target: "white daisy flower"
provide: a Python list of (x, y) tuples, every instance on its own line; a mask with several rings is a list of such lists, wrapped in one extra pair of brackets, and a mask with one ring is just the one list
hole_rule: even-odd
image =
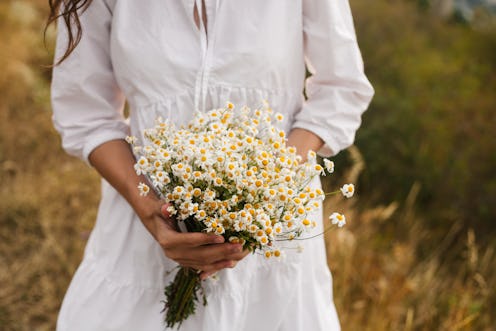
[(283, 259), (285, 256), (284, 252), (278, 249), (275, 249), (273, 252), (273, 256), (279, 259)]
[(150, 191), (150, 190), (149, 186), (141, 182), (140, 182), (138, 186), (139, 192), (140, 192), (140, 196), (146, 196)]
[(350, 198), (354, 195), (355, 189), (353, 184), (346, 184), (340, 189), (342, 193), (346, 198)]
[(330, 221), (331, 219), (332, 224), (337, 224), (339, 228), (340, 227), (344, 226), (346, 223), (346, 219), (344, 215), (336, 212), (329, 216)]
[(309, 150), (307, 154), (307, 159), (309, 163), (312, 163), (316, 161), (316, 154), (313, 150)]
[(284, 119), (284, 115), (278, 112), (277, 112), (274, 117), (275, 117), (278, 122), (282, 122)]
[(153, 165), (155, 169), (155, 170), (159, 171), (162, 170), (162, 166), (163, 166), (162, 162), (159, 160), (155, 160), (153, 163)]
[(329, 174), (334, 172), (334, 162), (327, 159), (323, 159), (325, 168)]
[(176, 209), (173, 205), (169, 205), (166, 210), (167, 210), (167, 212), (171, 215), (175, 215), (177, 214), (177, 210)]
[(149, 164), (149, 162), (147, 158), (143, 156), (136, 162), (136, 163), (134, 166), (135, 172), (136, 170), (137, 175), (146, 174), (148, 170)]
[(266, 259), (270, 259), (271, 258), (273, 254), (272, 251), (267, 250), (267, 252), (266, 250), (263, 254)]
[(134, 136), (127, 136), (125, 139), (128, 144), (133, 145), (137, 142), (137, 138)]

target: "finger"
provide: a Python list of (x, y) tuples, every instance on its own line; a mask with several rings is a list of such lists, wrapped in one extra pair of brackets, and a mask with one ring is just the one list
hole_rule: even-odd
[(219, 263), (217, 262), (228, 260), (236, 262), (236, 263), (241, 260), (248, 255), (249, 252), (242, 251), (244, 252), (239, 253), (227, 254), (211, 255), (211, 253), (206, 253), (210, 256), (203, 258), (199, 258), (198, 256), (190, 257), (179, 258), (182, 262), (190, 264), (198, 265), (203, 264), (203, 265), (212, 264)]
[(157, 237), (160, 238), (159, 242), (163, 247), (168, 248), (181, 248), (179, 247), (187, 248), (205, 245), (213, 244), (217, 244), (224, 243), (225, 239), (221, 236), (213, 234), (199, 233), (183, 233), (179, 232), (168, 222), (164, 220), (159, 220), (157, 227)]
[(230, 260), (224, 260), (214, 263), (214, 264), (198, 266), (196, 270), (201, 270), (201, 273), (208, 273), (212, 274), (226, 268), (233, 268), (236, 266), (237, 262)]
[(217, 269), (219, 270), (214, 269), (210, 270), (211, 269), (198, 269), (201, 270), (200, 275), (200, 279), (203, 280), (204, 280), (211, 276), (215, 274), (219, 271), (226, 268), (232, 268), (236, 267), (237, 263), (236, 261), (222, 261), (222, 263), (219, 263), (218, 266), (222, 266), (222, 268)]
[(208, 272), (204, 272), (200, 273), (200, 278), (202, 281), (205, 280), (211, 276), (216, 274), (216, 272), (215, 271), (212, 271)]
[(211, 245), (191, 248), (185, 252), (186, 256), (184, 257), (193, 261), (199, 264), (212, 264), (224, 260), (231, 260), (241, 258), (242, 249), (242, 245), (238, 244), (229, 244), (225, 244)]
[(246, 255), (241, 251), (243, 247), (239, 244), (219, 244), (217, 245), (212, 245), (189, 248), (175, 249), (165, 250), (165, 252), (168, 257), (181, 264), (190, 266), (205, 265), (211, 265), (224, 260), (239, 260)]
[(247, 256), (250, 252), (248, 250), (244, 250), (240, 253), (238, 253), (230, 255), (228, 258), (236, 262), (241, 260)]
[[(158, 221), (157, 227), (157, 231), (164, 236), (168, 237), (168, 240), (172, 246), (185, 246), (189, 247), (209, 244), (222, 243), (225, 241), (223, 237), (218, 235), (202, 233), (198, 232), (184, 233), (178, 231), (175, 224), (175, 220), (171, 218), (167, 219), (162, 219)], [(162, 213), (164, 208), (165, 210), (167, 205), (162, 206)]]

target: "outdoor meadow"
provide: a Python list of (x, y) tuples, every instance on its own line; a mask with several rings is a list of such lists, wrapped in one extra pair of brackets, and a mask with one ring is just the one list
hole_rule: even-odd
[[(483, 330), (496, 330), (496, 136), (496, 18), (479, 11), (479, 20), (470, 24), (457, 15), (441, 18), (426, 1), (400, 0), (351, 0), (358, 37), (369, 78), (376, 89), (376, 95), (364, 118), (354, 146), (333, 158), (338, 172), (324, 179), (324, 186), (333, 188), (348, 182), (356, 183), (357, 193), (353, 199), (334, 198), (327, 200), (327, 211), (340, 211), (346, 214), (349, 224), (326, 234), (329, 264), (334, 278), (334, 297), (343, 330)], [(48, 5), (46, 0), (1, 0), (0, 8), (0, 330), (53, 330), (63, 295), (83, 253), (84, 246), (96, 216), (100, 188), (98, 174), (81, 161), (67, 156), (60, 147), (60, 138), (52, 127), (49, 97), (50, 70), (45, 67), (52, 62), (54, 27), (48, 29), (44, 45), (43, 31)]]

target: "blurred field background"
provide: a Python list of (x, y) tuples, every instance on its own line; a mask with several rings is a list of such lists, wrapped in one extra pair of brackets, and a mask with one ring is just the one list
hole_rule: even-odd
[[(496, 136), (496, 26), (494, 16), (484, 9), (473, 10), (468, 23), (466, 12), (450, 10), (451, 1), (375, 0), (351, 0), (358, 36), (369, 77), (376, 89), (375, 99), (365, 116), (354, 147), (334, 158), (338, 170), (336, 175), (325, 179), (325, 185), (335, 187), (349, 181), (357, 183), (358, 197), (345, 201), (338, 199), (329, 201), (329, 210), (345, 211), (349, 225), (327, 235), (329, 263), (334, 277), (335, 300), (344, 330), (496, 330), (496, 176)], [(98, 175), (80, 161), (65, 155), (50, 120), (49, 90), (50, 72), (42, 66), (51, 63), (54, 29), (48, 30), (46, 49), (43, 43), (43, 28), (48, 6), (44, 0), (1, 0), (0, 8), (0, 330), (53, 330), (58, 309), (71, 277), (81, 258), (87, 236), (94, 222), (99, 196)]]

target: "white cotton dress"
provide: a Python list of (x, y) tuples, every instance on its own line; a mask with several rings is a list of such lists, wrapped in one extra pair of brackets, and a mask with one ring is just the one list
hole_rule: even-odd
[[(228, 100), (237, 105), (259, 106), (265, 98), (275, 110), (285, 114), (283, 129), (304, 128), (320, 136), (326, 144), (320, 153), (327, 156), (338, 152), (352, 143), (363, 113), (374, 92), (363, 72), (362, 60), (356, 41), (348, 0), (204, 0), (196, 0), (196, 7), (205, 10), (208, 26), (197, 27), (193, 16), (195, 0), (94, 0), (81, 17), (83, 36), (79, 45), (70, 57), (54, 69), (52, 88), (53, 120), (67, 152), (86, 160), (93, 149), (106, 141), (125, 138), (129, 133), (140, 137), (142, 130), (153, 125), (156, 116), (166, 117), (179, 124), (187, 122), (196, 110), (202, 111), (224, 106)], [(83, 260), (76, 272), (62, 304), (57, 325), (59, 331), (119, 330), (156, 331), (165, 330), (162, 312), (163, 288), (172, 280), (175, 263), (167, 258), (128, 204), (109, 184), (103, 181), (101, 202), (95, 226), (88, 241)], [(249, 255), (234, 268), (219, 272), (216, 280), (206, 280), (205, 285), (208, 301), (206, 308), (199, 304), (196, 314), (181, 324), (182, 331), (249, 331), (288, 331), (339, 330), (339, 323), (332, 299), (332, 278), (327, 266), (324, 242), (322, 236), (299, 242), (304, 248), (302, 253), (290, 248), (282, 261), (267, 261), (259, 255)], [(59, 24), (56, 58), (63, 53), (68, 38), (64, 24)], [(130, 119), (122, 117), (125, 100), (130, 106)], [(322, 228), (320, 211), (312, 216)], [(305, 65), (313, 76), (305, 81)], [(307, 100), (302, 96), (305, 85)]]

